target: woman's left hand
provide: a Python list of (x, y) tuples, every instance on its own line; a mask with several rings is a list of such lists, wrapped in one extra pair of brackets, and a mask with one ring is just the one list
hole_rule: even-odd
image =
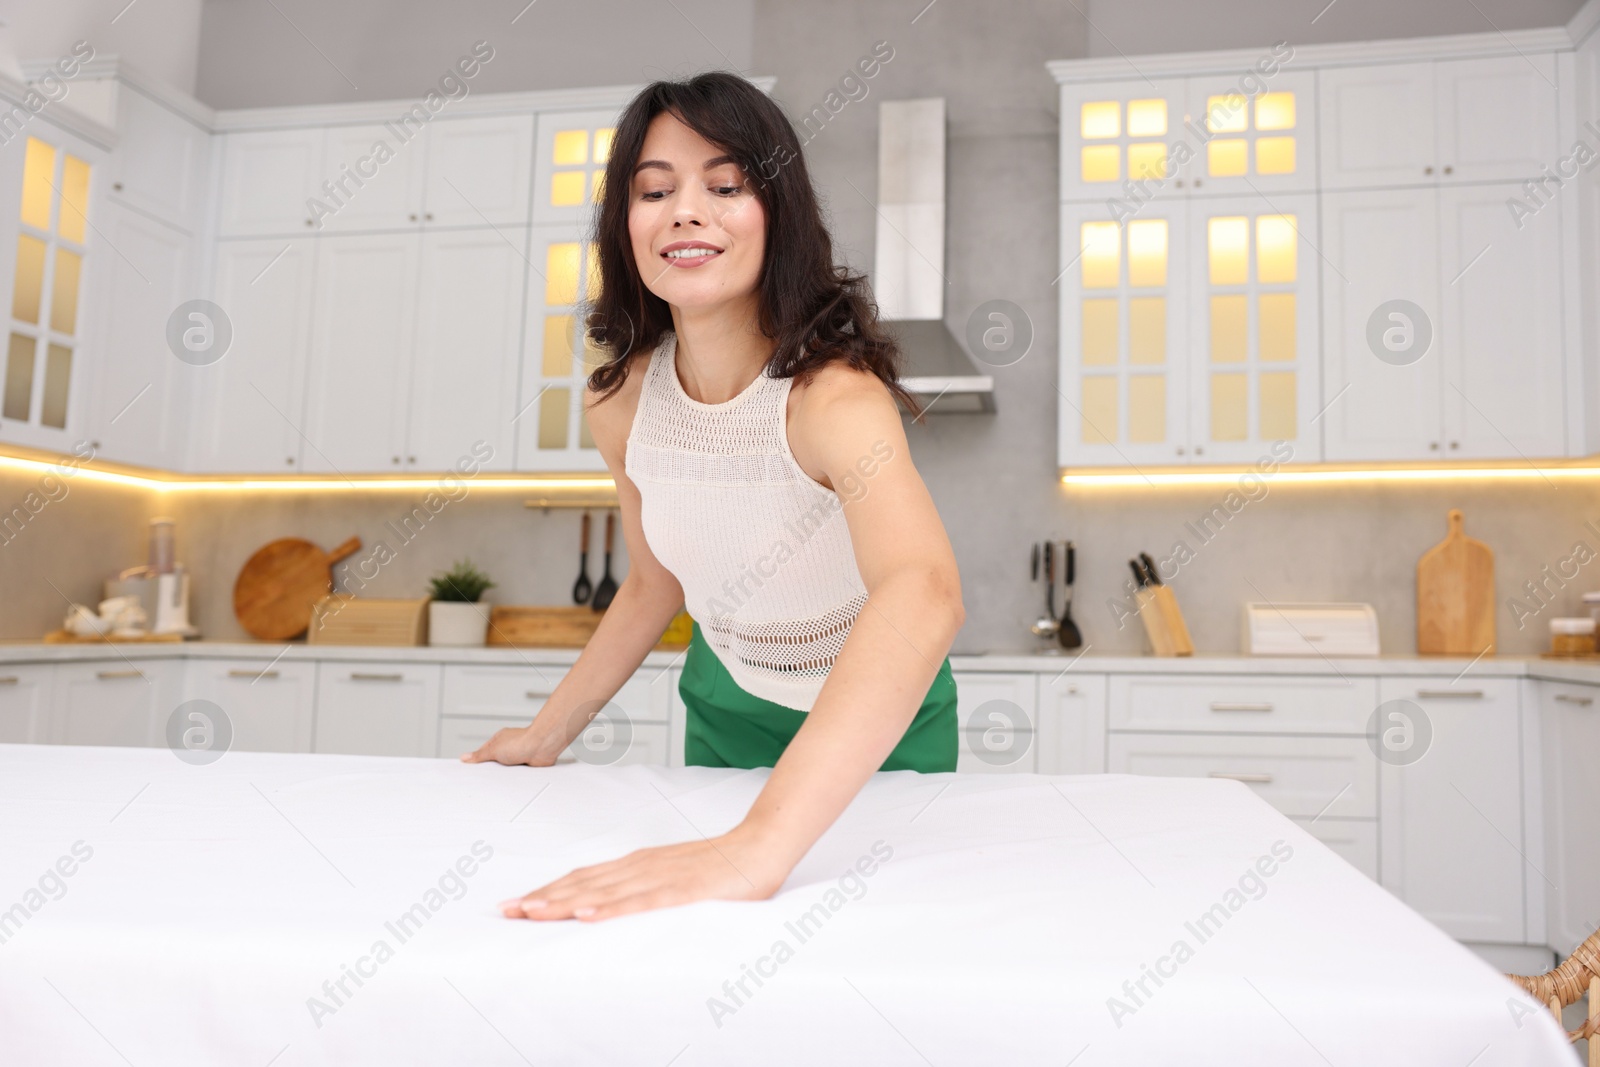
[(578, 869), (519, 898), (508, 899), (499, 906), (507, 918), (602, 920), (637, 912), (680, 905), (706, 899), (759, 900), (772, 897), (789, 873), (755, 848), (750, 839), (731, 833), (708, 839), (636, 850), (618, 859)]

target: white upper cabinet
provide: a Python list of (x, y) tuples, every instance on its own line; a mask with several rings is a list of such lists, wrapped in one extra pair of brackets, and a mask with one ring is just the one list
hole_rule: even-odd
[(220, 359), (199, 369), (199, 396), (190, 470), (218, 473), (287, 473), (299, 469), (313, 298), (313, 284), (317, 242), (311, 238), (221, 241), (216, 252), (214, 301), (228, 318), (232, 334), (230, 346)]
[(106, 162), (111, 198), (190, 233), (197, 230), (203, 220), (199, 209), (204, 201), (204, 182), (210, 154), (210, 133), (133, 88), (122, 86), (117, 101), (119, 142)]
[(90, 408), (86, 431), (96, 452), (118, 461), (154, 467), (178, 466), (186, 443), (183, 397), (196, 369), (181, 362), (169, 342), (168, 323), (176, 308), (194, 296), (189, 235), (116, 204), (108, 203), (98, 228), (108, 247), (95, 258), (93, 338), (94, 368), (89, 377)]
[(1506, 205), (1520, 191), (1517, 185), (1487, 185), (1440, 190), (1441, 338), (1443, 348), (1445, 457), (1462, 459), (1557, 457), (1566, 455), (1566, 392), (1561, 285), (1561, 202), (1550, 203), (1518, 227)]
[(1317, 186), (1316, 85), (1314, 72), (1278, 70), (1257, 80), (1265, 87), (1243, 86), (1241, 76), (1197, 76), (1187, 79), (1186, 123), (1181, 133), (1183, 141), (1193, 146), (1198, 158), (1188, 167), (1190, 195), (1221, 194), (1241, 195), (1314, 190)]
[(1327, 459), (1331, 461), (1430, 460), (1441, 456), (1443, 397), (1437, 193), (1424, 187), (1331, 192), (1322, 196), (1323, 274), (1323, 392), (1326, 409), (1320, 419)]
[(1060, 97), (1062, 132), (1060, 143), (1061, 198), (1070, 201), (1129, 197), (1136, 189), (1139, 196), (1163, 197), (1182, 196), (1196, 153), (1189, 151), (1172, 152), (1170, 146), (1185, 139), (1186, 86), (1183, 78), (1145, 81), (1063, 84)]
[(1324, 69), (1318, 72), (1319, 123), (1321, 152), (1321, 187), (1327, 190), (1432, 184), (1437, 180), (1438, 158), (1434, 111), (1433, 63), (1424, 62)]
[(417, 295), (419, 246), (415, 234), (329, 235), (317, 238), (316, 299), (313, 311), (302, 464), (306, 471), (341, 474), (398, 472), (415, 466), (406, 463), (405, 434)]
[(533, 164), (534, 117), (524, 114), (435, 121), (428, 131), (428, 154), (424, 222), (438, 226), (522, 225), (529, 220), (531, 175)]
[[(478, 229), (425, 233), (422, 242), (417, 331), (411, 394), (406, 469), (448, 470), (460, 460), (479, 455), (483, 470), (511, 471), (514, 459), (516, 399), (521, 337), (524, 282), (528, 267), (523, 238), (525, 230)], [(475, 447), (480, 440), (494, 450), (486, 460)]]
[(217, 230), (221, 237), (307, 234), (317, 227), (310, 202), (326, 195), (320, 184), (330, 176), (323, 172), (325, 131), (318, 127), (282, 130), (233, 132), (222, 135), (221, 164)]
[(1323, 189), (1337, 189), (1526, 180), (1557, 160), (1557, 73), (1554, 58), (1549, 52), (1515, 56), (1328, 68), (1318, 72), (1321, 116)]
[(532, 219), (537, 222), (587, 223), (601, 197), (605, 167), (608, 160), (618, 112), (610, 109), (544, 113), (538, 116), (535, 159)]
[(1434, 63), (1439, 165), (1440, 182), (1523, 181), (1538, 175), (1540, 169), (1557, 161), (1557, 72), (1553, 54), (1537, 54), (1485, 59), (1442, 60)]
[(315, 231), (334, 233), (411, 229), (421, 224), (423, 181), (426, 165), (426, 128), (412, 132), (410, 141), (402, 140), (393, 124), (330, 126), (323, 133), (322, 157), (327, 174), (321, 179), (329, 184), (315, 191), (312, 206)]

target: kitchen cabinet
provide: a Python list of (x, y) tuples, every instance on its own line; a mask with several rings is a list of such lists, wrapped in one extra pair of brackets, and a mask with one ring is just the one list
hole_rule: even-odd
[(521, 227), (529, 221), (535, 120), (531, 114), (472, 117), (435, 121), (427, 129), (428, 162), (426, 175), (425, 222), (432, 227)]
[(1600, 750), (1600, 686), (1543, 681), (1536, 685), (1541, 710), (1542, 792), (1546, 846), (1544, 876), (1531, 882), (1535, 892), (1545, 893), (1549, 943), (1561, 957), (1568, 955), (1600, 926), (1600, 783), (1592, 769), (1592, 754)]
[[(621, 724), (601, 719), (590, 724), (555, 762), (559, 765), (582, 762), (608, 766), (637, 764), (671, 766), (667, 756), (670, 734), (667, 723), (645, 723), (633, 721)], [(528, 720), (482, 717), (448, 717), (440, 719), (439, 757), (449, 759), (477, 749), (501, 729), (525, 727)], [(618, 744), (624, 736), (627, 744)]]
[(409, 233), (324, 236), (316, 240), (316, 298), (313, 308), (302, 460), (305, 471), (348, 474), (401, 471), (406, 457), (406, 404), (409, 397), (418, 282), (419, 241)]
[(188, 395), (196, 381), (195, 367), (178, 359), (169, 340), (169, 319), (193, 294), (191, 236), (114, 202), (107, 202), (96, 229), (104, 236), (104, 247), (91, 252), (94, 273), (89, 288), (97, 314), (92, 317), (93, 372), (89, 377), (89, 411), (85, 430), (95, 451), (102, 458), (151, 467), (168, 468), (180, 466), (186, 443)]
[(1312, 132), (1317, 93), (1316, 76), (1312, 71), (1288, 71), (1276, 62), (1272, 73), (1259, 75), (1260, 86), (1242, 86), (1239, 72), (1094, 82), (1065, 82), (1061, 89), (1061, 200), (1066, 201), (1121, 199), (1130, 207), (1148, 198), (1163, 199), (1212, 195), (1253, 195), (1314, 190), (1317, 179), (1317, 141)]
[(1565, 350), (1561, 285), (1561, 203), (1551, 204), (1518, 227), (1505, 205), (1518, 189), (1503, 184), (1438, 189), (1397, 189), (1332, 193), (1324, 195), (1324, 305), (1328, 317), (1324, 340), (1325, 447), (1329, 460), (1495, 459), (1566, 456), (1569, 450), (1565, 400), (1571, 360)]
[(232, 731), (230, 750), (249, 752), (311, 752), (312, 748), (316, 687), (316, 664), (307, 662), (209, 659), (193, 660), (187, 665), (184, 700), (206, 700), (216, 705), (226, 716)]
[[(1264, 457), (1309, 462), (1321, 459), (1320, 433), (1313, 423), (1319, 406), (1318, 257), (1306, 234), (1315, 228), (1316, 202), (1313, 196), (1286, 194), (1270, 197), (1211, 197), (1151, 203), (1125, 222), (1107, 220), (1102, 206), (1062, 205), (1061, 360), (1060, 461), (1064, 467), (1257, 461)], [(1273, 451), (1277, 441), (1291, 449), (1286, 458)]]
[(375, 232), (417, 229), (423, 221), (423, 189), (426, 167), (426, 125), (417, 130), (391, 123), (330, 126), (321, 131), (320, 157), (331, 188), (318, 190), (314, 196), (318, 204), (313, 229), (321, 233)]
[(1108, 746), (1108, 769), (1114, 773), (1229, 779), (1244, 783), (1284, 815), (1309, 820), (1320, 816), (1375, 820), (1378, 816), (1378, 782), (1372, 754), (1363, 737), (1207, 734), (1128, 733), (1112, 731)]
[(104, 660), (58, 664), (55, 669), (51, 718), (50, 741), (57, 744), (154, 747), (164, 745), (166, 718), (177, 707), (182, 667), (173, 661), (148, 661)]
[(117, 144), (105, 163), (111, 200), (190, 234), (201, 229), (211, 148), (211, 133), (134, 87), (119, 82), (117, 89)]
[(223, 358), (199, 368), (191, 470), (212, 473), (283, 473), (300, 469), (317, 245), (313, 238), (228, 240), (218, 243), (215, 258), (215, 288), (212, 298), (228, 318), (232, 334), (230, 346)]
[(81, 440), (86, 421), (82, 409), (91, 377), (82, 357), (93, 348), (82, 343), (94, 319), (86, 310), (97, 306), (96, 278), (116, 269), (101, 259), (115, 259), (116, 252), (90, 222), (103, 154), (85, 141), (40, 119), (29, 124), (26, 136), (13, 137), (0, 152), (0, 203), (21, 205), (16, 215), (6, 214), (0, 254), (0, 290), (11, 294), (6, 344), (0, 369), (0, 441), (67, 453)]
[(1318, 72), (1322, 166), (1321, 186), (1328, 190), (1523, 180), (1535, 177), (1543, 166), (1554, 163), (1557, 152), (1557, 69), (1552, 53), (1519, 53), (1515, 55), (1327, 68)]
[(416, 335), (405, 451), (406, 469), (447, 470), (474, 451), (475, 442), (485, 441), (494, 451), (480, 466), (488, 471), (510, 471), (514, 462), (516, 404), (526, 272), (525, 230), (479, 228), (425, 233), (421, 239)]
[(324, 130), (314, 127), (259, 131), (238, 131), (221, 134), (216, 234), (221, 237), (305, 235), (317, 231), (311, 201), (327, 195), (319, 186), (331, 177), (323, 171)]
[(1052, 675), (1040, 672), (1037, 683), (1037, 772), (1043, 774), (1096, 774), (1106, 772), (1106, 719), (1107, 679), (1105, 675), (1083, 674), (1069, 669)]
[(1033, 773), (1037, 766), (1037, 680), (1032, 672), (1005, 673), (995, 672), (953, 672), (956, 685), (960, 739), (956, 771), (973, 773)]
[(1450, 935), (1467, 941), (1521, 943), (1525, 939), (1524, 860), (1520, 707), (1516, 678), (1455, 678), (1447, 676), (1379, 679), (1380, 707), (1387, 709), (1379, 728), (1409, 730), (1412, 745), (1428, 736), (1421, 757), (1407, 762), (1382, 761), (1379, 769), (1382, 798), (1382, 881), (1386, 887)]
[[(440, 731), (439, 755), (445, 759), (476, 748), (501, 728), (527, 726), (566, 677), (569, 667), (531, 664), (524, 666), (447, 665), (444, 670), (443, 709)], [(605, 704), (559, 762), (571, 762), (579, 758), (598, 763), (654, 763), (669, 766), (668, 747), (674, 732), (671, 720), (671, 680), (667, 669), (642, 667)], [(587, 715), (593, 701), (585, 701), (578, 706)], [(681, 739), (677, 764), (682, 766)]]
[(54, 667), (48, 664), (0, 664), (0, 743), (41, 743), (47, 741), (53, 693)]
[(437, 754), (440, 713), (440, 666), (436, 664), (410, 664), (351, 661), (322, 661), (317, 667), (315, 724), (312, 748), (313, 752), (420, 757)]
[(613, 107), (573, 111), (545, 112), (538, 115), (531, 218), (536, 223), (565, 223), (573, 235), (588, 221), (595, 205), (600, 202), (605, 167), (608, 161), (619, 110)]
[(1164, 674), (1112, 676), (1109, 695), (1109, 729), (1120, 732), (1169, 732), (1361, 735), (1376, 704), (1376, 683), (1370, 676)]
[(582, 322), (583, 306), (598, 289), (598, 262), (594, 242), (578, 239), (569, 225), (539, 225), (532, 227), (527, 282), (521, 382), (515, 416), (517, 440), (517, 469), (529, 471), (605, 471), (605, 462), (594, 442), (582, 401), (587, 375), (609, 356), (588, 341)]

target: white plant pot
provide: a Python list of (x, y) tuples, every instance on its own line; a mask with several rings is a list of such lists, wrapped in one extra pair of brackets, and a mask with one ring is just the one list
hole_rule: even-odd
[(480, 603), (430, 601), (429, 606), (429, 646), (458, 646), (477, 647), (485, 645), (491, 608), (489, 604)]

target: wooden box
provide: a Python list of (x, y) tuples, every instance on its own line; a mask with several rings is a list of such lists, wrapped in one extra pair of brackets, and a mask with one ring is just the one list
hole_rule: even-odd
[(428, 597), (412, 599), (365, 598), (333, 594), (321, 599), (313, 606), (306, 642), (311, 645), (426, 646), (428, 638)]

